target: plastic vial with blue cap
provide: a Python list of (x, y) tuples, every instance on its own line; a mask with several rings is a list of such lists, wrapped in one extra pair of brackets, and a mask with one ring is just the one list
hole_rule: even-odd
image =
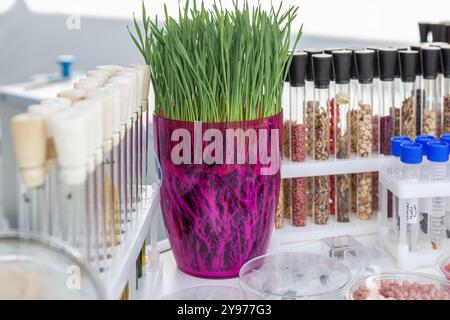
[[(433, 197), (431, 200), (431, 208), (430, 213), (428, 216), (428, 235), (433, 249), (439, 249), (440, 244), (445, 235), (445, 221), (446, 201), (446, 197)], [(434, 142), (428, 142), (427, 147), (427, 158), (430, 162), (429, 171), (429, 179), (432, 181), (442, 181), (446, 179), (447, 175), (447, 170), (449, 155), (449, 144), (445, 142), (436, 141)]]
[[(415, 199), (400, 199), (399, 204), (399, 222), (400, 228), (399, 243), (404, 244), (408, 243), (410, 250), (416, 250), (417, 248), (419, 237), (419, 202), (417, 198)], [(407, 142), (401, 143), (401, 154), (400, 158), (402, 163), (402, 176), (401, 180), (408, 183), (418, 182), (421, 175), (421, 164), (423, 159), (422, 154), (422, 145), (417, 143)]]
[[(449, 196), (446, 200), (446, 213), (445, 222), (447, 238), (450, 238), (450, 199)], [(442, 134), (439, 141), (448, 143), (450, 147), (450, 134)], [(450, 164), (449, 162), (447, 169), (447, 175), (449, 175), (450, 173)]]
[(420, 144), (422, 145), (422, 149), (424, 160), (423, 159), (422, 169), (422, 173), (421, 173), (423, 178), (428, 178), (428, 172), (429, 162), (426, 157), (427, 153), (427, 143), (430, 142), (436, 141), (435, 137), (431, 135), (420, 135), (416, 137), (415, 142)]
[[(436, 141), (436, 137), (429, 135), (418, 135), (414, 141), (422, 145), (422, 152), (423, 158), (421, 174), (422, 179), (428, 179), (428, 172), (429, 162), (427, 159), (427, 143), (430, 142)], [(428, 221), (428, 216), (431, 209), (431, 198), (421, 198), (419, 201), (420, 216), (419, 219), (421, 221)], [(425, 235), (428, 232), (426, 227), (427, 223), (425, 223), (423, 229), (422, 227), (422, 231)]]
[(402, 143), (407, 142), (412, 142), (411, 138), (404, 136), (395, 136), (393, 137), (392, 137), (390, 142), (391, 144), (391, 155), (396, 159), (395, 163), (392, 168), (392, 175), (395, 177), (399, 177), (401, 174), (401, 163), (400, 159), (401, 151), (400, 147)]
[[(401, 145), (404, 143), (411, 142), (411, 138), (404, 136), (395, 136), (391, 138), (391, 154), (396, 160), (394, 165), (393, 165), (391, 173), (394, 178), (399, 179), (402, 177), (402, 164), (400, 160), (401, 152)], [(400, 225), (399, 224), (399, 201), (397, 197), (393, 197), (392, 192), (388, 191), (388, 213), (392, 213), (393, 219), (394, 224), (393, 225), (394, 234), (397, 239), (398, 233)]]

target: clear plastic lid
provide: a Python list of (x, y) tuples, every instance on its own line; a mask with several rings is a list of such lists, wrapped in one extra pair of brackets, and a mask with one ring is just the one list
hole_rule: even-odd
[(177, 291), (177, 292), (162, 297), (162, 300), (259, 300), (260, 298), (256, 295), (245, 291), (239, 288), (234, 287), (222, 286), (201, 286), (199, 287), (193, 287)]
[(438, 259), (438, 267), (443, 277), (448, 281), (450, 281), (450, 251), (449, 251), (445, 253)]
[(340, 262), (320, 255), (297, 252), (285, 252), (276, 254), (261, 256), (249, 261), (241, 268), (240, 275), (240, 279), (241, 287), (245, 290), (256, 294), (266, 299), (337, 299), (341, 297), (340, 291), (351, 281), (351, 274), (348, 268)]
[(104, 290), (97, 275), (81, 258), (80, 253), (55, 238), (22, 232), (6, 232), (0, 234), (0, 300), (7, 299), (68, 300), (80, 300), (101, 299), (105, 298)]

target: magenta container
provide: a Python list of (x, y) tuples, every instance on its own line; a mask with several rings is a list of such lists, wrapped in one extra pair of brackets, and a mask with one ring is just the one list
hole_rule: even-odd
[[(195, 145), (194, 122), (187, 122), (171, 120), (154, 115), (154, 128), (155, 148), (162, 171), (161, 200), (162, 213), (172, 250), (179, 268), (185, 273), (195, 276), (209, 278), (228, 278), (238, 276), (241, 266), (249, 260), (266, 253), (273, 228), (280, 187), (280, 169), (273, 174), (262, 174), (269, 165), (261, 163), (260, 152), (256, 153), (256, 161), (249, 162), (249, 155), (246, 151), (244, 164), (229, 164), (206, 164), (204, 160), (199, 164), (177, 164), (172, 161), (172, 149), (181, 142), (170, 140), (175, 129), (185, 129), (190, 134), (192, 150), (190, 154), (193, 162)], [(217, 129), (223, 136), (223, 158), (226, 159), (226, 146), (231, 149), (226, 133), (226, 129), (254, 129), (259, 140), (263, 132), (267, 133), (266, 146), (270, 152), (272, 143), (282, 142), (282, 112), (272, 117), (242, 122), (218, 123), (202, 123), (200, 128), (195, 130), (203, 134), (209, 129)], [(281, 166), (281, 143), (277, 143), (275, 157), (278, 164), (272, 161), (272, 167)], [(245, 149), (249, 151), (249, 139), (245, 139)], [(234, 143), (234, 155), (238, 153), (236, 140)], [(204, 149), (210, 142), (199, 142)], [(260, 142), (258, 148), (265, 144)]]

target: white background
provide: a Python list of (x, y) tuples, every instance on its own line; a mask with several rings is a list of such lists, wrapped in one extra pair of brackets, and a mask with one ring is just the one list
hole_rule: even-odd
[[(418, 36), (417, 21), (437, 21), (450, 20), (450, 0), (284, 0), (282, 5), (300, 5), (300, 15), (297, 21), (297, 26), (304, 22), (304, 32), (309, 35), (322, 35), (330, 37), (349, 38), (380, 41), (380, 40), (406, 42), (417, 42)], [(140, 13), (141, 0), (25, 0), (31, 10), (42, 13), (55, 13), (91, 15), (129, 19), (134, 11)], [(167, 3), (170, 14), (176, 14), (178, 7), (179, 0), (145, 0), (150, 15), (163, 15), (163, 4)], [(0, 0), (0, 10), (11, 5), (15, 0)], [(270, 1), (261, 0), (263, 6), (270, 6)], [(221, 2), (231, 5), (231, 0), (224, 0)], [(204, 0), (207, 5), (211, 4), (213, 0)], [(275, 5), (279, 4), (281, 0), (272, 0)], [(250, 0), (251, 4), (259, 2)]]

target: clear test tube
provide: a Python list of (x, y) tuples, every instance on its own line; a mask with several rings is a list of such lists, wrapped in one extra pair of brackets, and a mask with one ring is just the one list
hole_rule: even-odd
[[(330, 78), (332, 67), (332, 56), (328, 54), (316, 54), (312, 56), (314, 75), (314, 101), (317, 102), (317, 108), (314, 113), (313, 157), (314, 160), (319, 161), (328, 160), (330, 156), (330, 118)], [(330, 193), (330, 176), (318, 176), (313, 178), (313, 219), (316, 224), (327, 224), (329, 217)]]
[(132, 117), (137, 93), (135, 83), (131, 77), (117, 76), (110, 79), (110, 83), (108, 85), (114, 84), (115, 85), (119, 85), (127, 91), (128, 95), (128, 102), (125, 101), (121, 110), (121, 124), (122, 122), (121, 134), (122, 144), (121, 142), (122, 155), (121, 159), (122, 169), (121, 167), (122, 175), (122, 189), (125, 208), (122, 212), (124, 214), (124, 218), (126, 222), (132, 221), (132, 188), (130, 187), (132, 183), (132, 160), (131, 162), (132, 154), (132, 144), (133, 140), (132, 123), (133, 125)]
[(410, 50), (399, 51), (399, 59), (402, 83), (401, 94), (402, 99), (401, 106), (401, 135), (410, 137), (410, 138), (414, 139), (417, 131), (416, 124), (417, 124), (416, 119), (417, 101), (416, 97), (417, 91), (416, 85), (417, 63), (419, 59), (419, 52)]
[(46, 139), (47, 139), (45, 118), (40, 115), (24, 113), (14, 116), (11, 120), (12, 136), (16, 159), (17, 166), (19, 170), (21, 179), (25, 190), (21, 198), (21, 204), (19, 214), (19, 228), (25, 230), (36, 231), (40, 231), (40, 215), (43, 214), (42, 208), (45, 177), (46, 151)]
[[(289, 71), (290, 66), (286, 65), (284, 70), (285, 74), (283, 81), (282, 103), (283, 113), (283, 159), (290, 159), (290, 94)], [(279, 215), (277, 221), (277, 227), (281, 228), (283, 224), (283, 218), (291, 219), (291, 208), (292, 204), (291, 197), (292, 196), (291, 189), (291, 179), (282, 179), (281, 184), (280, 190), (280, 194), (279, 199), (283, 202), (278, 204), (279, 210), (283, 211)], [(294, 54), (294, 51), (289, 53)]]
[(395, 105), (396, 101), (395, 94), (396, 96), (395, 83), (395, 73), (398, 65), (397, 58), (397, 50), (392, 48), (381, 48), (379, 51), (380, 75), (381, 95), (380, 138), (380, 153), (384, 155), (391, 155), (390, 146), (391, 137), (401, 135), (396, 133), (398, 127), (400, 123), (397, 119), (399, 116), (399, 108)]
[[(336, 87), (336, 93), (334, 99), (335, 110), (334, 117), (334, 131), (335, 155), (337, 159), (349, 159), (351, 155), (351, 114), (350, 101), (351, 97), (350, 88), (350, 83), (352, 59), (352, 52), (348, 50), (332, 51), (335, 75)], [(349, 222), (351, 214), (351, 174), (335, 175), (334, 193), (336, 208), (336, 218), (338, 222)]]
[[(305, 81), (307, 58), (306, 52), (294, 52), (289, 70), (290, 86), (290, 129), (287, 133), (290, 137), (290, 160), (294, 162), (304, 162), (306, 159), (306, 129), (305, 122), (306, 118), (305, 109)], [(292, 224), (297, 227), (306, 226), (306, 178), (291, 178), (292, 218)]]
[(64, 98), (54, 98), (43, 100), (41, 104), (28, 106), (28, 113), (40, 115), (45, 118), (46, 130), (46, 174), (44, 188), (44, 199), (43, 203), (46, 211), (41, 213), (41, 231), (47, 234), (57, 235), (59, 231), (59, 224), (60, 218), (59, 205), (57, 173), (56, 154), (56, 150), (54, 145), (54, 141), (52, 133), (50, 129), (50, 120), (52, 116), (70, 106), (70, 101)]
[(127, 185), (128, 187), (127, 176), (128, 169), (127, 162), (128, 138), (127, 133), (128, 133), (127, 126), (128, 116), (130, 112), (131, 104), (132, 85), (130, 80), (123, 78), (124, 82), (109, 82), (104, 86), (119, 90), (120, 94), (120, 122), (119, 139), (117, 159), (119, 171), (118, 177), (120, 205), (122, 232), (126, 231), (129, 218)]
[[(323, 50), (314, 48), (310, 48), (303, 51), (307, 53), (307, 60), (305, 84), (306, 115), (306, 152), (307, 160), (313, 160), (313, 140), (314, 114), (317, 103), (314, 100), (314, 78), (312, 60), (312, 55), (319, 54), (323, 52)], [(313, 177), (307, 177), (306, 180), (306, 197), (312, 200), (313, 194)], [(307, 216), (313, 217), (313, 201), (308, 201), (306, 210)]]
[(139, 96), (141, 101), (140, 105), (141, 115), (139, 119), (140, 122), (139, 127), (140, 128), (139, 135), (140, 136), (139, 143), (139, 155), (140, 153), (139, 162), (139, 179), (140, 185), (141, 211), (142, 209), (142, 204), (147, 195), (146, 190), (144, 187), (147, 182), (148, 176), (148, 144), (149, 135), (148, 128), (149, 119), (148, 108), (148, 100), (150, 81), (150, 69), (149, 65), (145, 64), (131, 64), (129, 67), (133, 69), (138, 70), (140, 74), (142, 71), (142, 78), (140, 75), (140, 86), (141, 88)]
[(119, 76), (127, 78), (132, 82), (132, 96), (131, 113), (129, 116), (129, 124), (128, 146), (129, 150), (128, 152), (129, 180), (129, 196), (131, 207), (131, 212), (136, 212), (137, 208), (137, 194), (138, 174), (137, 165), (136, 161), (137, 157), (136, 153), (137, 149), (139, 136), (137, 131), (138, 129), (138, 112), (137, 110), (139, 102), (138, 97), (139, 97), (138, 74), (136, 71), (128, 68), (118, 73)]
[[(428, 234), (432, 249), (440, 249), (442, 240), (446, 238), (445, 231), (446, 197), (431, 197), (431, 209), (428, 218)], [(431, 181), (442, 181), (447, 179), (447, 174), (449, 154), (449, 144), (445, 142), (440, 142), (436, 141), (427, 143), (427, 158), (430, 162), (429, 173), (429, 177)]]
[(51, 120), (51, 129), (54, 135), (55, 144), (58, 156), (58, 162), (60, 170), (61, 194), (62, 202), (61, 207), (65, 209), (64, 230), (68, 240), (74, 246), (82, 251), (84, 258), (88, 259), (90, 255), (91, 244), (90, 243), (90, 220), (85, 208), (85, 193), (87, 177), (88, 147), (90, 137), (88, 135), (88, 118), (85, 113), (75, 109), (67, 109), (55, 115)]
[(135, 200), (135, 211), (139, 214), (141, 210), (142, 180), (142, 145), (143, 133), (142, 128), (143, 124), (142, 117), (142, 99), (143, 91), (144, 71), (139, 68), (133, 68), (129, 67), (125, 68), (126, 72), (133, 72), (137, 75), (137, 80), (136, 84), (137, 86), (136, 109), (134, 123), (134, 167), (134, 178), (135, 184), (134, 189), (133, 196)]
[(103, 142), (102, 146), (103, 158), (102, 169), (103, 173), (101, 178), (102, 180), (102, 196), (104, 196), (105, 219), (106, 219), (107, 238), (111, 240), (111, 245), (114, 246), (120, 244), (119, 236), (116, 232), (115, 223), (115, 217), (119, 215), (118, 206), (115, 200), (117, 199), (117, 193), (113, 184), (113, 150), (112, 146), (113, 128), (113, 119), (116, 113), (114, 111), (114, 105), (115, 101), (114, 96), (108, 89), (98, 89), (88, 93), (88, 98), (100, 102), (102, 106), (103, 116)]
[[(330, 155), (334, 157), (335, 155), (336, 142), (335, 141), (335, 123), (334, 123), (336, 116), (337, 109), (335, 100), (336, 88), (336, 84), (334, 71), (334, 67), (332, 67), (330, 78), (330, 95), (331, 99), (330, 104)], [(336, 202), (335, 191), (335, 177), (333, 174), (330, 178), (330, 206), (329, 210), (331, 215), (335, 215), (336, 211), (336, 205), (335, 200)], [(334, 47), (324, 48), (324, 53), (332, 55), (332, 52), (335, 51), (344, 50), (341, 48)], [(332, 63), (333, 66), (333, 60)]]
[[(445, 226), (446, 230), (447, 238), (450, 238), (450, 197), (447, 197), (446, 200), (446, 207)], [(440, 141), (448, 143), (450, 146), (450, 134), (442, 134), (440, 138)], [(450, 166), (448, 166), (447, 173), (448, 174), (450, 174)]]
[(418, 51), (418, 56), (416, 68), (415, 86), (416, 88), (416, 135), (421, 135), (421, 127), (422, 111), (423, 99), (424, 95), (423, 93), (422, 60), (422, 51), (421, 53), (422, 45), (414, 45), (410, 47), (412, 51)]
[[(350, 73), (350, 105), (351, 111), (350, 115), (351, 133), (351, 153), (356, 155), (357, 151), (357, 123), (358, 101), (358, 77), (357, 73), (355, 52), (365, 48), (360, 47), (352, 46), (345, 49), (352, 52), (352, 63)], [(356, 213), (357, 209), (356, 203), (357, 197), (357, 174), (351, 174), (351, 208), (352, 212)]]
[(441, 51), (443, 70), (443, 86), (442, 91), (443, 99), (442, 97), (443, 105), (443, 122), (442, 133), (446, 134), (450, 133), (450, 46), (441, 46)]
[[(401, 145), (404, 143), (408, 143), (412, 141), (409, 137), (401, 136), (396, 136), (391, 138), (391, 154), (396, 160), (392, 167), (390, 168), (392, 176), (396, 179), (400, 179), (402, 175), (402, 167), (400, 159), (401, 153)], [(398, 198), (393, 196), (392, 192), (388, 190), (388, 196), (387, 200), (388, 202), (387, 208), (388, 212), (387, 217), (393, 217), (393, 232), (395, 237), (398, 238), (399, 229), (400, 225), (399, 214), (399, 208), (398, 210), (399, 203)], [(387, 223), (387, 221), (384, 222)]]
[(87, 123), (87, 134), (88, 138), (87, 145), (88, 152), (87, 169), (87, 178), (85, 192), (85, 210), (89, 218), (90, 226), (90, 233), (91, 255), (90, 260), (93, 260), (98, 270), (102, 272), (107, 269), (106, 259), (107, 253), (106, 241), (102, 226), (102, 216), (99, 210), (99, 205), (100, 197), (98, 196), (97, 173), (97, 168), (101, 160), (97, 159), (97, 151), (102, 145), (103, 124), (102, 119), (103, 115), (102, 104), (98, 101), (90, 99), (74, 103), (73, 110), (85, 116)]
[[(417, 198), (413, 199), (401, 199), (399, 202), (399, 228), (400, 226), (399, 241), (400, 244), (408, 244), (410, 250), (417, 250), (420, 230), (419, 223), (419, 202)], [(401, 154), (400, 158), (402, 163), (402, 171), (401, 180), (410, 183), (418, 182), (420, 178), (420, 172), (422, 160), (422, 145), (420, 144), (409, 142), (405, 142), (401, 144)]]
[[(290, 61), (287, 61), (284, 67), (282, 77), (283, 75), (283, 84), (281, 103), (283, 111), (283, 145), (282, 150), (284, 159), (290, 159), (290, 90), (289, 75)], [(276, 212), (275, 224), (277, 229), (281, 229), (285, 218), (291, 218), (291, 179), (282, 179), (281, 182), (279, 196), (279, 200)], [(294, 51), (290, 51), (288, 55), (293, 55)]]
[(120, 236), (125, 230), (122, 226), (122, 221), (120, 211), (121, 206), (120, 201), (120, 187), (119, 178), (120, 174), (119, 163), (120, 152), (119, 148), (120, 138), (120, 114), (121, 94), (120, 89), (111, 87), (103, 87), (97, 90), (103, 94), (109, 95), (112, 99), (112, 103), (111, 107), (112, 113), (112, 136), (110, 140), (112, 144), (112, 149), (110, 167), (111, 198), (110, 201), (112, 207), (113, 219), (111, 225), (115, 231), (116, 238)]
[[(374, 50), (361, 50), (355, 52), (356, 65), (358, 76), (358, 98), (357, 121), (357, 156), (361, 158), (370, 157), (373, 153), (373, 88), (372, 84), (373, 80), (373, 70), (375, 55)], [(356, 206), (358, 217), (363, 220), (367, 220), (371, 217), (373, 210), (373, 194), (372, 173), (357, 173), (357, 193)]]
[(105, 175), (104, 163), (103, 156), (103, 151), (102, 147), (95, 149), (95, 175), (94, 186), (95, 184), (94, 196), (96, 200), (95, 207), (96, 217), (97, 215), (99, 223), (100, 241), (100, 245), (103, 259), (102, 264), (107, 269), (108, 264), (106, 260), (112, 258), (112, 249), (114, 240), (110, 229), (108, 223), (107, 215), (108, 215), (106, 204)]
[(422, 50), (423, 78), (423, 83), (424, 95), (422, 109), (421, 131), (423, 135), (432, 135), (438, 138), (440, 134), (441, 118), (441, 108), (439, 101), (437, 83), (437, 77), (439, 68), (440, 54), (440, 48), (434, 47), (423, 47)]

